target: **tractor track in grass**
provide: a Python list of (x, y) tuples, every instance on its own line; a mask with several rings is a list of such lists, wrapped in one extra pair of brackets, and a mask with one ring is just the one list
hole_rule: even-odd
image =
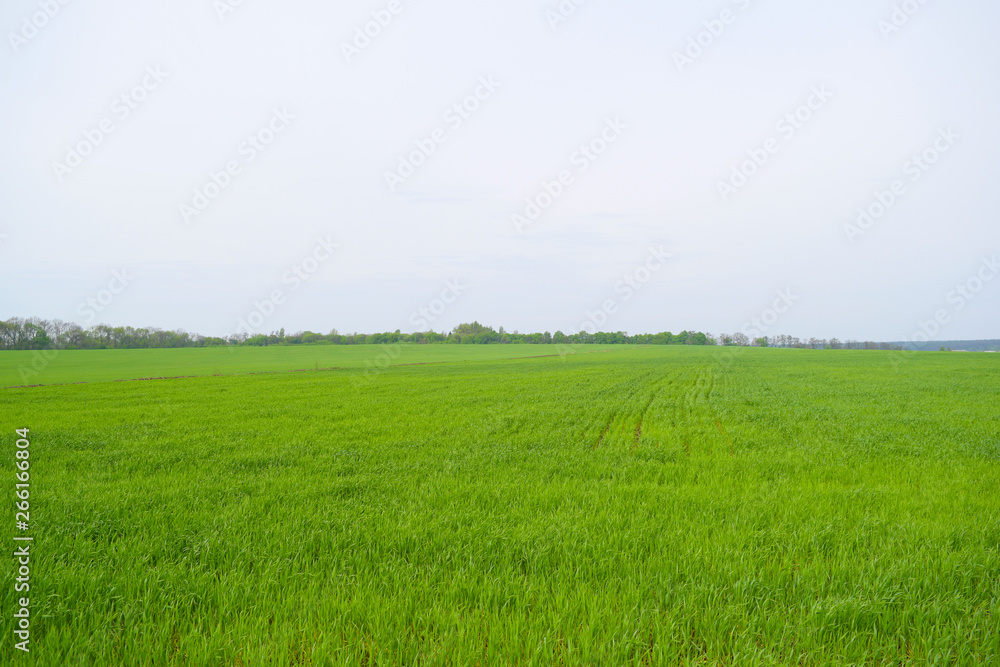
[(646, 418), (646, 415), (649, 409), (655, 401), (663, 392), (666, 388), (673, 384), (673, 378), (667, 377), (651, 394), (643, 407), (638, 421), (635, 428), (632, 449), (637, 448), (641, 441), (643, 429), (643, 424)]
[(718, 431), (724, 436), (726, 440), (728, 445), (728, 449), (730, 457), (735, 457), (733, 442), (731, 438), (718, 418), (713, 415), (714, 421)]
[[(645, 420), (649, 409), (661, 394), (670, 386), (674, 384), (675, 378), (667, 375), (657, 383), (652, 385), (653, 389), (639, 411), (639, 416), (632, 430), (632, 449), (637, 448), (641, 442)], [(591, 449), (595, 450), (599, 448), (622, 411), (617, 409), (608, 419)], [(641, 383), (641, 379), (636, 379), (634, 383)]]
[(696, 388), (692, 404), (693, 406), (699, 404), (699, 397), (703, 399), (707, 411), (715, 425), (717, 431), (722, 435), (726, 442), (729, 456), (734, 458), (735, 454), (734, 443), (712, 406), (711, 396), (715, 390), (716, 384), (716, 373), (710, 368), (706, 368), (700, 372), (696, 384)]
[[(715, 428), (721, 428), (712, 406), (712, 396), (716, 388), (716, 374), (708, 367), (686, 369), (670, 381), (676, 385), (667, 404), (671, 407), (663, 417), (664, 424), (677, 440), (680, 450), (685, 456), (690, 457), (695, 453), (693, 445), (700, 441), (701, 436), (711, 431), (713, 422), (718, 422)], [(727, 433), (720, 431), (730, 444), (729, 449), (732, 456), (733, 447)]]
[[(594, 450), (598, 449), (603, 442), (605, 438), (621, 411), (618, 407), (609, 417), (592, 448)], [(652, 372), (642, 374), (634, 380), (622, 383), (626, 385), (641, 384), (645, 377), (652, 374)], [(642, 413), (645, 414), (645, 408)], [(649, 403), (647, 401), (647, 408)]]
[(613, 415), (605, 425), (593, 447), (595, 451), (601, 444), (605, 436), (609, 430), (614, 420), (614, 416)]

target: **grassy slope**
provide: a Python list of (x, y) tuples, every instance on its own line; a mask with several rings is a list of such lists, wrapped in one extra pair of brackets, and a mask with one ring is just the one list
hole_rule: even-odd
[[(6, 451), (11, 452), (14, 426), (31, 425), (36, 546), (34, 664), (362, 664), (365, 659), (384, 664), (837, 664), (996, 664), (1000, 659), (1000, 474), (999, 357), (924, 354), (892, 372), (883, 353), (746, 350), (733, 365), (719, 365), (712, 351), (692, 348), (646, 348), (570, 357), (397, 367), (371, 379), (354, 370), (15, 389), (0, 392)], [(5, 569), (0, 605), (13, 608), (12, 575)], [(0, 642), (0, 664), (10, 661), (12, 641)], [(10, 613), (3, 614), (0, 632), (10, 638)]]

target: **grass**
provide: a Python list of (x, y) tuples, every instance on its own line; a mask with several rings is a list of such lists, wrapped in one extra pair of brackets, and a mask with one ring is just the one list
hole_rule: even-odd
[[(10, 387), (154, 378), (284, 372), (338, 368), (360, 368), (375, 376), (388, 366), (415, 363), (427, 364), (558, 355), (570, 349), (566, 346), (550, 345), (416, 345), (407, 343), (395, 345), (363, 345), (351, 346), (311, 345), (256, 347), (212, 347), (206, 348), (51, 351), (3, 351), (0, 355), (0, 388)], [(629, 346), (588, 345), (578, 350), (582, 353), (625, 348)]]
[[(720, 364), (714, 350), (684, 347), (618, 349), (566, 357), (497, 359), (493, 348), (476, 348), (445, 364), (393, 366), (375, 377), (345, 360), (339, 370), (4, 389), (0, 394), (5, 450), (12, 459), (14, 427), (31, 426), (32, 515), (36, 554), (32, 572), (32, 654), (15, 658), (26, 664), (219, 665), (431, 664), (640, 665), (991, 665), (1000, 663), (1000, 413), (1000, 357), (923, 353), (894, 370), (884, 352), (746, 350), (731, 364)], [(0, 617), (0, 664), (14, 662), (10, 611)], [(5, 569), (0, 596), (4, 610), (14, 609), (13, 570)]]

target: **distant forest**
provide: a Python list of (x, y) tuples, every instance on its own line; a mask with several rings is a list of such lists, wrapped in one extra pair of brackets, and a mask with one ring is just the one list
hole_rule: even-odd
[(974, 341), (964, 340), (936, 341), (909, 343), (897, 343), (895, 344), (909, 349), (919, 351), (938, 351), (942, 350), (949, 351), (988, 352), (1000, 352), (1000, 340), (995, 339), (993, 340), (978, 340)]
[(334, 329), (325, 334), (308, 331), (286, 334), (284, 329), (266, 334), (235, 334), (224, 337), (207, 337), (180, 330), (164, 330), (153, 328), (114, 327), (102, 324), (85, 329), (78, 324), (52, 320), (16, 317), (0, 322), (0, 349), (13, 350), (80, 349), (132, 349), (231, 346), (392, 344), (399, 343), (430, 344), (561, 344), (716, 345), (819, 349), (889, 350), (912, 349), (929, 350), (948, 349), (973, 351), (1000, 350), (1000, 341), (953, 341), (919, 344), (809, 338), (805, 339), (783, 335), (753, 338), (741, 332), (713, 334), (691, 331), (628, 335), (624, 332), (532, 333), (510, 332), (473, 322), (461, 324), (449, 332), (420, 332), (409, 334), (400, 331), (368, 334), (360, 333), (341, 333)]

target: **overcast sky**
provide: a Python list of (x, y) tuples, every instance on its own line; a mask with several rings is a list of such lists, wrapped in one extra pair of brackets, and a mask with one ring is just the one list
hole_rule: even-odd
[(906, 341), (937, 316), (940, 339), (1000, 338), (1000, 274), (991, 260), (1000, 250), (996, 191), (1000, 176), (1000, 5), (990, 0), (797, 2), (776, 0), (654, 2), (650, 0), (446, 0), (345, 2), (237, 0), (163, 2), (6, 0), (0, 9), (0, 274), (3, 284), (0, 317), (33, 316), (92, 324), (152, 326), (225, 336), (247, 320), (263, 331), (446, 330), (470, 320), (521, 331), (580, 331), (584, 322), (606, 319), (603, 330), (732, 332), (763, 316), (767, 334)]

